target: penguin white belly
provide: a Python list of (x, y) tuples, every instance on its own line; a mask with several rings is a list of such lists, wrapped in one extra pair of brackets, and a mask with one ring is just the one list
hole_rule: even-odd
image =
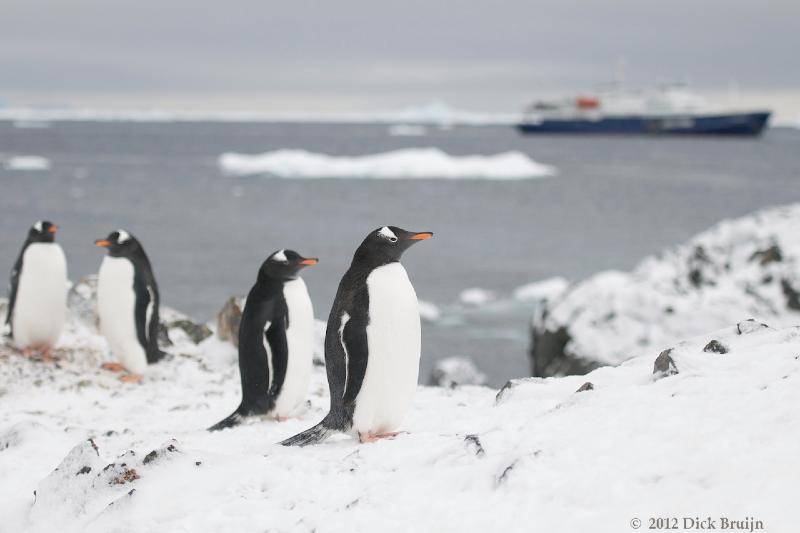
[(107, 256), (103, 259), (99, 272), (97, 294), (98, 313), (101, 332), (107, 340), (113, 357), (117, 357), (126, 369), (133, 373), (143, 373), (147, 366), (146, 354), (137, 337), (135, 317), (134, 266), (128, 259), (116, 257)]
[(285, 282), (283, 292), (288, 310), (289, 326), (286, 331), (288, 354), (287, 370), (282, 389), (275, 402), (274, 415), (284, 417), (292, 415), (306, 398), (311, 374), (313, 354), (314, 320), (312, 304), (305, 283), (301, 278)]
[(417, 386), (421, 346), (419, 313), (417, 296), (404, 268), (400, 263), (392, 263), (376, 269), (367, 277), (369, 300), (369, 323), (367, 327), (368, 358), (365, 376), (359, 393), (356, 399), (353, 417), (353, 429), (360, 433), (382, 433), (394, 430), (401, 424), (410, 406)]
[(20, 348), (41, 346), (52, 347), (58, 340), (66, 318), (67, 280), (66, 258), (61, 247), (56, 243), (31, 243), (26, 249), (23, 256), (22, 269), (19, 275), (16, 297), (12, 320), (14, 342)]

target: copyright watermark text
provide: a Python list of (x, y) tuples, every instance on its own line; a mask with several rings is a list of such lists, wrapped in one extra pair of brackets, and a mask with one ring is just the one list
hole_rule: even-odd
[(764, 531), (764, 522), (753, 517), (736, 518), (726, 517), (648, 517), (644, 519), (634, 517), (629, 522), (631, 529), (638, 529), (684, 531), (708, 531), (712, 530), (725, 531), (745, 531), (751, 533), (758, 531)]

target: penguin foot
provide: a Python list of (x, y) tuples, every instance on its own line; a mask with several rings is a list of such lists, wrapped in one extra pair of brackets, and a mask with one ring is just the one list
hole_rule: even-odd
[(101, 366), (103, 369), (115, 372), (122, 372), (126, 370), (124, 366), (120, 363), (116, 362), (104, 362)]
[(143, 377), (141, 374), (125, 374), (121, 376), (120, 375), (119, 380), (125, 383), (138, 383), (142, 381)]
[(359, 441), (362, 443), (366, 443), (375, 442), (382, 439), (392, 439), (405, 432), (400, 431), (398, 432), (388, 432), (375, 434), (363, 433), (359, 433)]

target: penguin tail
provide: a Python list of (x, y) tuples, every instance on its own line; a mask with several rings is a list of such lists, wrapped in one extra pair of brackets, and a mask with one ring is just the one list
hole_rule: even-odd
[(233, 427), (234, 427), (242, 423), (244, 417), (241, 413), (241, 407), (224, 419), (210, 427), (207, 430), (211, 432)]
[(281, 445), (286, 446), (298, 446), (302, 447), (314, 444), (317, 444), (323, 441), (333, 434), (335, 430), (325, 426), (325, 419), (322, 422), (294, 436), (280, 442)]

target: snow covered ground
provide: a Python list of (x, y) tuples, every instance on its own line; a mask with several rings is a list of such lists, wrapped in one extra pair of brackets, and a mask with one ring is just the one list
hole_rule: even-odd
[(219, 164), (224, 173), (233, 176), (260, 174), (284, 178), (370, 178), (374, 179), (389, 178), (436, 178), (449, 179), (472, 178), (495, 179), (529, 179), (555, 175), (555, 168), (537, 162), (520, 152), (508, 152), (490, 156), (452, 156), (436, 148), (416, 148), (359, 156), (334, 156), (299, 150), (279, 150), (257, 155), (226, 153), (219, 156)]
[(757, 318), (773, 325), (800, 325), (800, 204), (764, 210), (735, 220), (724, 221), (681, 245), (644, 260), (630, 273), (615, 271), (601, 272), (569, 288), (563, 296), (555, 299), (535, 314), (533, 321), (535, 350), (549, 352), (538, 354), (541, 360), (550, 359), (552, 347), (563, 348), (564, 358), (596, 364), (617, 364), (638, 353), (667, 345), (679, 339), (717, 329), (747, 317)]
[[(0, 354), (0, 531), (190, 532), (337, 531), (628, 531), (634, 518), (700, 516), (761, 519), (767, 531), (795, 531), (793, 510), (800, 477), (800, 463), (794, 460), (800, 435), (800, 328), (773, 329), (751, 322), (702, 335), (690, 341), (646, 350), (618, 367), (605, 367), (581, 377), (515, 380), (499, 391), (477, 386), (450, 388), (420, 387), (403, 429), (408, 432), (395, 439), (362, 445), (344, 435), (312, 448), (284, 448), (275, 443), (317, 422), (327, 409), (327, 389), (322, 367), (315, 367), (308, 408), (299, 419), (282, 422), (259, 421), (212, 434), (203, 430), (231, 412), (240, 399), (235, 350), (212, 336), (196, 346), (181, 329), (171, 328), (170, 358), (150, 368), (142, 385), (123, 384), (97, 366), (108, 356), (89, 319), (72, 316), (58, 352), (57, 364), (26, 359), (4, 347)], [(654, 372), (654, 361), (661, 348), (668, 348), (677, 374)], [(90, 315), (84, 303), (73, 308)], [(577, 391), (588, 380), (593, 389)]]

